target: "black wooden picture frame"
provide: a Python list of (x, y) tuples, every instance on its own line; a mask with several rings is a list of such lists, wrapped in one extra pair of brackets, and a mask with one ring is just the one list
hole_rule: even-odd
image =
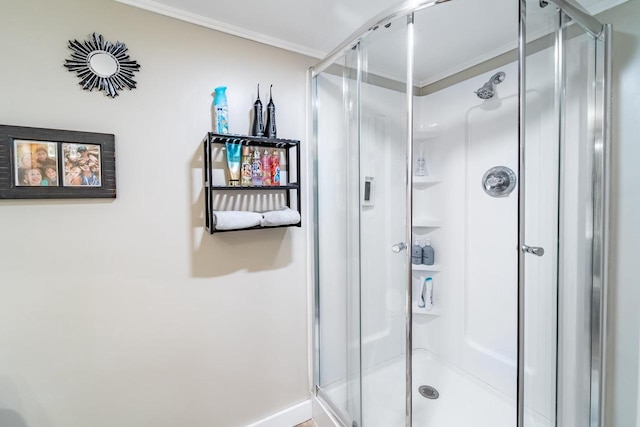
[[(84, 198), (116, 198), (115, 143), (114, 135), (109, 134), (27, 127), (0, 125), (0, 199), (61, 199)], [(44, 185), (47, 178), (41, 163), (39, 172), (35, 170), (37, 163), (32, 167), (23, 167), (18, 156), (17, 147), (32, 147), (37, 147), (40, 152), (44, 146), (51, 152), (55, 152), (55, 157), (45, 159), (52, 165), (55, 159), (57, 177), (55, 182), (51, 179), (52, 185)], [(66, 180), (65, 172), (74, 168), (79, 171), (81, 167), (75, 165), (81, 165), (90, 179), (86, 178), (74, 182)], [(27, 171), (22, 181), (22, 171), (33, 170), (33, 175), (40, 175), (40, 181), (27, 181)], [(88, 156), (87, 151), (91, 152), (90, 160), (83, 161), (82, 156)], [(68, 158), (72, 150), (73, 159)]]

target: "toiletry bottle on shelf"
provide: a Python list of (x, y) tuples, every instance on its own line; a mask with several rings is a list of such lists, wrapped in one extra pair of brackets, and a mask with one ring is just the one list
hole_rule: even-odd
[(253, 121), (251, 131), (252, 136), (262, 137), (264, 135), (263, 120), (263, 108), (262, 103), (259, 96), (259, 83), (257, 89), (257, 98), (253, 106)]
[(278, 150), (274, 150), (271, 159), (271, 168), (272, 174), (271, 181), (271, 185), (276, 186), (280, 186), (280, 158)]
[(265, 148), (264, 152), (261, 158), (262, 166), (262, 172), (263, 176), (262, 183), (263, 186), (271, 186), (271, 155), (269, 155), (268, 150)]
[(267, 105), (267, 117), (264, 130), (265, 135), (269, 138), (277, 138), (276, 122), (275, 115), (275, 105), (272, 99), (272, 84), (270, 87), (270, 99)]
[(435, 258), (434, 255), (434, 250), (431, 245), (431, 243), (428, 239), (425, 243), (425, 245), (422, 249), (422, 264), (427, 265), (434, 265)]
[(424, 300), (425, 292), (425, 282), (426, 278), (425, 277), (421, 277), (419, 278), (420, 282), (420, 289), (418, 293), (417, 294), (417, 305), (420, 309), (425, 307), (425, 298)]
[(420, 301), (419, 299), (418, 305), (420, 308), (424, 308), (426, 311), (430, 311), (433, 307), (433, 279), (430, 277), (426, 277), (422, 285), (420, 296)]
[(411, 249), (412, 264), (421, 264), (422, 262), (422, 248), (419, 244), (418, 240), (415, 240), (413, 245)]
[(252, 171), (252, 182), (254, 186), (262, 186), (263, 175), (262, 172), (262, 164), (260, 156), (260, 152), (258, 147), (256, 147), (253, 152)]
[(214, 99), (215, 119), (215, 132), (219, 134), (229, 134), (228, 121), (228, 108), (226, 94), (226, 86), (221, 86), (216, 88), (215, 89)]
[(421, 154), (416, 158), (416, 163), (415, 176), (420, 176), (420, 177), (428, 175), (427, 173), (426, 166), (426, 161), (424, 157), (425, 156)]
[(241, 175), (241, 183), (240, 181), (241, 186), (252, 186), (252, 161), (250, 147), (245, 145), (242, 149)]
[(233, 143), (228, 141), (225, 144), (225, 148), (227, 160), (228, 172), (229, 177), (228, 184), (230, 186), (238, 186), (240, 181), (241, 159), (241, 145), (237, 143)]

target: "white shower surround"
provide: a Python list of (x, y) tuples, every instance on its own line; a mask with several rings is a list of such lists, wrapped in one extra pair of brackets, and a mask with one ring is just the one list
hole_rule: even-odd
[[(517, 187), (507, 198), (491, 198), (482, 189), (482, 175), (493, 166), (506, 166), (518, 172), (518, 126), (517, 63), (512, 63), (415, 100), (416, 145), (425, 144), (428, 168), (440, 183), (414, 192), (414, 216), (426, 216), (441, 221), (441, 227), (425, 234), (423, 229), (413, 229), (416, 237), (430, 239), (436, 252), (436, 262), (442, 269), (434, 277), (434, 304), (442, 311), (438, 317), (414, 313), (413, 347), (430, 351), (440, 359), (513, 399), (516, 391), (517, 309)], [(555, 335), (549, 333), (555, 314), (555, 257), (554, 222), (535, 222), (536, 233), (545, 235), (539, 244), (547, 249), (547, 255), (527, 265), (527, 283), (540, 283), (544, 277), (548, 286), (529, 286), (527, 293), (526, 391), (528, 408), (547, 420), (552, 417), (555, 367)], [(553, 147), (553, 126), (541, 118), (544, 111), (553, 111), (553, 98), (546, 106), (542, 96), (534, 89), (528, 92), (528, 121), (539, 125), (528, 126), (528, 144), (546, 156), (531, 155), (527, 165), (527, 213), (536, 218), (545, 207), (557, 205), (555, 193), (539, 191), (557, 181), (557, 147)], [(506, 71), (506, 80), (498, 86), (495, 98), (483, 102), (473, 94), (496, 71)], [(420, 139), (420, 128), (440, 129), (429, 138)], [(530, 69), (537, 61), (544, 65), (544, 51), (529, 58)], [(548, 157), (556, 152), (555, 162)], [(424, 277), (420, 271), (413, 276)]]

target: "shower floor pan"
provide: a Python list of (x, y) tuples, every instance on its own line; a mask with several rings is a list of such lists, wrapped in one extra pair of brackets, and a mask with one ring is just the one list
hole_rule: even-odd
[[(413, 425), (423, 427), (514, 427), (516, 423), (515, 400), (498, 391), (474, 377), (442, 361), (426, 350), (415, 349), (413, 355)], [(365, 375), (363, 383), (363, 420), (362, 427), (403, 427), (405, 423), (404, 393), (405, 383), (404, 357), (399, 357), (369, 370)], [(525, 427), (552, 427), (550, 420), (533, 411), (526, 411)], [(326, 393), (336, 402), (344, 402), (345, 391), (344, 384), (337, 383), (325, 388)], [(435, 388), (439, 394), (438, 399), (428, 399), (422, 396), (418, 390), (423, 384)]]

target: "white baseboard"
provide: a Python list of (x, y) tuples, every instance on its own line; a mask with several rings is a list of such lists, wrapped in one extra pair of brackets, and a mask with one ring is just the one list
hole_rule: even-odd
[(256, 422), (248, 425), (247, 427), (293, 427), (312, 418), (312, 407), (311, 400), (309, 399)]

